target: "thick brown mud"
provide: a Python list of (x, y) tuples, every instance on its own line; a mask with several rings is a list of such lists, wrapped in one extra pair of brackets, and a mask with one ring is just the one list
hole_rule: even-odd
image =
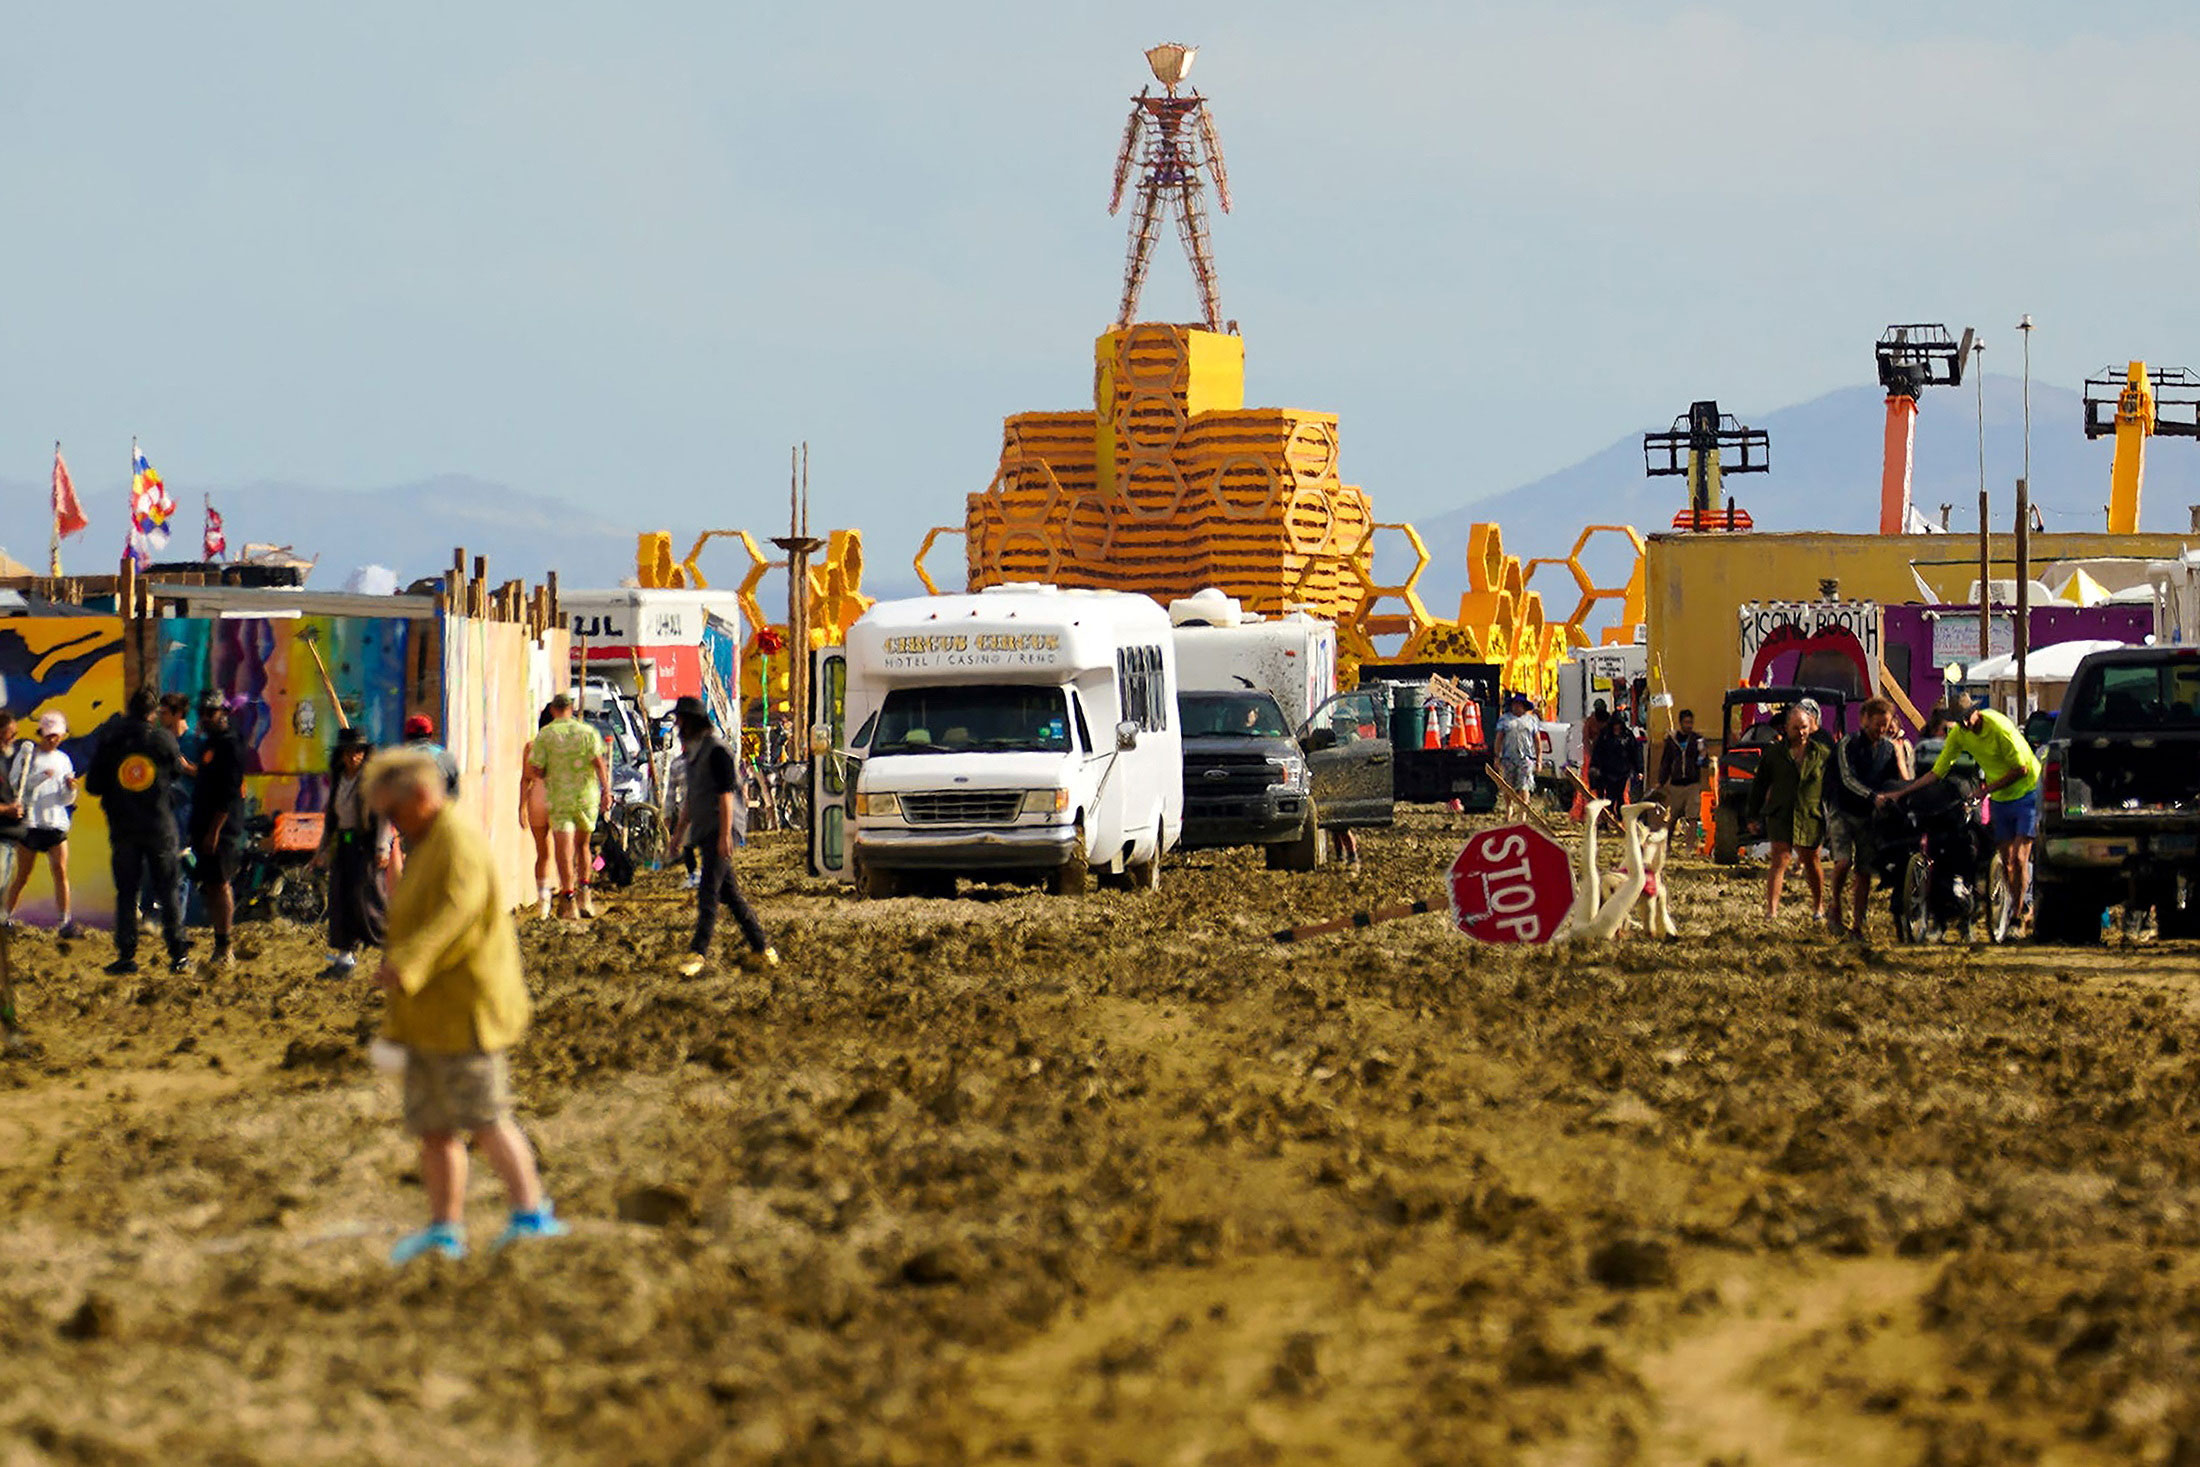
[(1436, 814), (1370, 839), (1362, 872), (1272, 873), (1234, 853), (1172, 862), (1161, 891), (1063, 900), (1012, 890), (860, 905), (799, 874), (799, 848), (769, 837), (741, 865), (786, 964), (675, 977), (688, 911), (673, 881), (649, 877), (588, 930), (527, 929), (538, 1024), (513, 1059), (520, 1108), (573, 1237), (491, 1253), (502, 1200), (477, 1168), (468, 1260), (391, 1269), (386, 1247), (422, 1214), (416, 1159), (364, 1051), (380, 1007), (367, 982), (322, 983), (314, 933), (259, 926), (232, 975), (107, 979), (105, 940), (17, 939), (25, 1049), (0, 1060), (0, 1463), (56, 1462), (2025, 1463), (2200, 1461), (2200, 1212), (2194, 947), (1861, 949), (1758, 916), (1751, 877), (1694, 864), (1677, 874), (1678, 942), (1526, 953), (1474, 948), (1432, 915), (1282, 949), (1274, 927), (1433, 892), (1466, 822)]

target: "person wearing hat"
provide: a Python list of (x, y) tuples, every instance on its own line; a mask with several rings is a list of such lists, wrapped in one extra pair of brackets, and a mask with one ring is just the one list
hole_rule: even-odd
[(73, 919), (67, 848), (78, 782), (74, 764), (60, 746), (69, 733), (64, 715), (51, 710), (36, 720), (35, 737), (14, 748), (8, 779), (23, 822), (15, 837), (23, 850), (6, 893), (0, 921), (13, 923), (15, 910), (35, 868), (38, 855), (45, 854), (54, 888), (60, 936), (75, 937), (80, 931)]
[(1507, 783), (1524, 795), (1532, 796), (1537, 765), (1540, 761), (1541, 725), (1527, 694), (1515, 692), (1508, 700), (1508, 711), (1496, 724), (1496, 739), (1501, 773)]
[(188, 833), (194, 872), (214, 934), (213, 967), (226, 968), (234, 964), (231, 946), (234, 912), (233, 882), (242, 859), (246, 762), (244, 746), (231, 727), (229, 705), (218, 691), (208, 690), (199, 697), (197, 774), (188, 819)]
[(182, 772), (182, 756), (174, 736), (153, 721), (158, 701), (149, 687), (131, 693), (122, 716), (107, 724), (84, 780), (86, 790), (99, 798), (106, 819), (117, 908), (114, 935), (117, 957), (106, 971), (118, 975), (136, 972), (137, 924), (132, 910), (134, 895), (148, 882), (154, 891), (172, 971), (183, 972), (189, 966), (178, 872), (181, 851), (171, 787)]
[(328, 871), (328, 917), (329, 963), (320, 976), (336, 981), (353, 975), (358, 947), (380, 945), (384, 934), (386, 890), (390, 874), (392, 842), (387, 824), (365, 799), (360, 775), (373, 745), (364, 730), (354, 725), (341, 729), (330, 755), (330, 787), (321, 844), (314, 863)]
[(2009, 887), (2026, 913), (2030, 910), (2030, 857), (2039, 819), (2041, 765), (2029, 741), (2010, 718), (1974, 702), (1967, 694), (1958, 693), (1951, 703), (1946, 739), (1928, 772), (1876, 798), (1883, 804), (1947, 776), (1958, 758), (1969, 753), (1979, 769), (1987, 802), (1989, 824)]
[(590, 837), (598, 819), (610, 812), (611, 769), (602, 736), (585, 720), (574, 716), (573, 698), (561, 691), (550, 699), (551, 721), (537, 732), (527, 761), (543, 778), (559, 884), (557, 916), (590, 919), (596, 915), (590, 890), (593, 862)]
[(674, 719), (687, 762), (687, 782), (674, 844), (693, 843), (701, 857), (696, 920), (689, 957), (678, 966), (682, 976), (696, 976), (708, 961), (719, 905), (728, 907), (753, 951), (768, 966), (777, 966), (779, 958), (740, 889), (732, 867), (733, 845), (745, 835), (747, 814), (738, 759), (716, 736), (708, 711), (699, 698), (684, 696), (674, 704)]
[(447, 798), (455, 800), (459, 792), (460, 772), (456, 761), (447, 748), (436, 740), (436, 724), (431, 716), (416, 713), (406, 717), (403, 726), (403, 743), (405, 747), (417, 749), (432, 756), (444, 778)]

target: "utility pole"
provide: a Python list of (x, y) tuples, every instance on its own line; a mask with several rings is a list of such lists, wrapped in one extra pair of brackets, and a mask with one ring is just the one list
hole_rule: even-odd
[[(825, 543), (809, 536), (807, 441), (790, 449), (790, 518), (788, 534), (770, 542), (787, 553), (788, 597), (788, 645), (785, 650), (788, 672), (790, 725), (805, 739), (808, 725), (807, 696), (810, 667), (808, 559)], [(772, 722), (768, 685), (764, 690), (765, 714), (764, 722), (765, 742), (768, 747)]]
[(1982, 662), (1991, 656), (1990, 635), (1991, 598), (1990, 591), (1990, 499), (1987, 485), (1983, 417), (1983, 339), (1973, 339), (1974, 377), (1977, 406), (1978, 465), (1979, 485), (1979, 538), (1978, 657)]
[(2029, 368), (2030, 336), (2034, 328), (2032, 318), (2025, 313), (2018, 324), (2024, 344), (2023, 395), (2023, 476), (2017, 480), (2015, 541), (2016, 561), (2015, 610), (2013, 644), (2016, 661), (2018, 724), (2030, 713), (2030, 703), (2027, 664), (2029, 641), (2030, 522), (2029, 476)]

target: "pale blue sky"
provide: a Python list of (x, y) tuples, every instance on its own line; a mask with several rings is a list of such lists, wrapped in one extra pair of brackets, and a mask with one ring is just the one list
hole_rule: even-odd
[[(1178, 38), (1204, 47), (1193, 77), (1215, 106), (1239, 211), (1214, 225), (1225, 313), (1243, 323), (1252, 399), (1342, 412), (1345, 465), (1386, 517), (1428, 516), (1545, 473), (1712, 396), (1748, 415), (1869, 378), (1871, 341), (1893, 319), (1978, 325), (1992, 371), (2017, 368), (2016, 315), (2036, 316), (2034, 375), (2066, 385), (2129, 355), (2200, 367), (2200, 176), (2191, 147), (2200, 19), (2191, 5), (1917, 4), (884, 4), (198, 3), (19, 6), (0, 54), (0, 185), (14, 207), (1, 247), (0, 477), (37, 479), (58, 435), (87, 494), (111, 492), (137, 432), (180, 494), (261, 478), (357, 488), (458, 471), (579, 500), (639, 525), (763, 524), (779, 507), (789, 441), (810, 439), (821, 519), (865, 526), (875, 562), (900, 568), (926, 524), (953, 523), (990, 474), (1004, 413), (1088, 402), (1091, 338), (1113, 314), (1124, 226), (1104, 213), (1112, 157), (1148, 43)], [(1171, 238), (1152, 274), (1148, 315), (1190, 315), (1190, 282)]]

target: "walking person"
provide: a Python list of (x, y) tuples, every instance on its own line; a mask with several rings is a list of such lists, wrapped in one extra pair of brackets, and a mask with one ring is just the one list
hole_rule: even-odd
[(0, 706), (0, 900), (12, 886), (26, 828), (23, 821), (24, 812), (19, 790), (18, 756), (25, 743), (19, 739), (18, 719), (12, 710)]
[(1628, 796), (1638, 771), (1640, 744), (1628, 722), (1626, 711), (1618, 708), (1604, 724), (1590, 755), (1590, 783), (1599, 796), (1618, 806), (1628, 803)]
[(1790, 864), (1800, 862), (1811, 891), (1816, 921), (1825, 920), (1824, 878), (1818, 849), (1823, 835), (1824, 773), (1829, 754), (1825, 746), (1812, 738), (1812, 719), (1801, 707), (1790, 707), (1781, 718), (1783, 738), (1765, 749), (1747, 795), (1746, 814), (1753, 827), (1761, 827), (1771, 842), (1771, 858), (1767, 878), (1766, 915), (1778, 916), (1787, 871)]
[(528, 761), (543, 777), (558, 880), (557, 915), (564, 918), (593, 918), (596, 914), (590, 890), (593, 860), (590, 838), (597, 820), (609, 813), (611, 778), (604, 740), (594, 727), (575, 715), (571, 697), (561, 691), (550, 700), (551, 722), (537, 732)]
[(154, 892), (172, 972), (183, 972), (189, 967), (178, 873), (180, 846), (171, 787), (181, 771), (181, 754), (173, 735), (153, 722), (157, 702), (150, 689), (141, 688), (130, 695), (122, 717), (109, 723), (95, 750), (84, 783), (87, 791), (100, 799), (107, 823), (116, 906), (114, 936), (117, 958), (105, 971), (116, 975), (135, 973), (139, 934), (133, 911), (133, 896), (149, 881)]
[[(533, 763), (534, 742), (532, 738), (522, 751), (519, 821), (530, 834), (534, 849), (534, 878), (537, 895), (537, 919), (547, 919), (552, 913), (553, 887), (551, 881), (552, 860), (549, 809), (544, 775)], [(552, 721), (552, 710), (547, 704), (538, 715), (538, 733)]]
[[(179, 771), (170, 788), (170, 799), (178, 832), (187, 831), (197, 769), (197, 759), (204, 741), (190, 729), (190, 700), (181, 693), (162, 694), (155, 708), (154, 723), (176, 740), (179, 753)], [(139, 899), (139, 914), (144, 921), (158, 921), (157, 895), (152, 888), (152, 871), (148, 869), (144, 888)], [(188, 922), (189, 911), (188, 890), (190, 880), (183, 861), (179, 861), (175, 889), (175, 901)]]
[(330, 756), (331, 786), (321, 845), (313, 861), (328, 872), (328, 917), (329, 963), (320, 976), (333, 980), (349, 978), (356, 969), (356, 949), (383, 942), (387, 886), (394, 843), (386, 821), (366, 801), (362, 773), (372, 746), (363, 729), (353, 726), (341, 729)]
[[(42, 853), (46, 858), (54, 890), (59, 936), (72, 939), (82, 932), (73, 919), (68, 863), (68, 840), (79, 783), (74, 765), (61, 746), (68, 733), (66, 718), (51, 710), (37, 720), (35, 738), (18, 745), (11, 761), (10, 781), (22, 813), (21, 852), (0, 913), (0, 920), (10, 923)], [(138, 883), (134, 879), (126, 886), (118, 884), (117, 892), (136, 892)], [(118, 939), (125, 922), (118, 913)], [(131, 942), (134, 948), (135, 926), (130, 923)]]
[(1691, 709), (1680, 709), (1673, 728), (1661, 746), (1657, 780), (1657, 796), (1667, 808), (1676, 829), (1683, 820), (1700, 824), (1700, 798), (1705, 778), (1704, 746), (1702, 737), (1695, 727), (1695, 715)]
[[(1879, 795), (1902, 784), (1898, 750), (1890, 734), (1894, 719), (1893, 703), (1877, 696), (1861, 705), (1859, 730), (1840, 742), (1832, 767), (1833, 777), (1826, 781), (1827, 846), (1833, 861), (1830, 926), (1833, 930), (1862, 940), (1866, 935), (1875, 852), (1872, 825)], [(1844, 899), (1853, 894), (1854, 922), (1844, 925)]]
[(1508, 701), (1508, 713), (1497, 722), (1496, 735), (1500, 771), (1507, 783), (1520, 792), (1523, 797), (1533, 799), (1536, 773), (1541, 756), (1541, 723), (1534, 712), (1531, 700), (1524, 693), (1514, 693)]
[(494, 1246), (566, 1234), (541, 1186), (533, 1150), (512, 1119), (506, 1051), (524, 1034), (530, 1016), (516, 931), (502, 900), (488, 842), (449, 804), (445, 771), (428, 751), (399, 747), (376, 756), (363, 775), (364, 801), (375, 819), (392, 825), (413, 849), (389, 902), (386, 945), (376, 979), (387, 995), (384, 1038), (404, 1052), (403, 1124), (418, 1138), (430, 1225), (396, 1244), (391, 1260), (401, 1265), (430, 1252), (457, 1259), (467, 1252), (463, 1216), (468, 1170), (467, 1138), (486, 1157), (504, 1185), (511, 1215)]
[(403, 746), (430, 754), (444, 778), (447, 797), (455, 800), (459, 794), (460, 773), (455, 757), (436, 738), (436, 726), (433, 718), (424, 714), (413, 714), (406, 717), (403, 726)]
[(741, 788), (741, 772), (735, 755), (717, 738), (701, 699), (688, 696), (675, 702), (675, 722), (687, 761), (687, 784), (676, 842), (692, 842), (702, 858), (696, 918), (690, 954), (678, 967), (683, 977), (699, 974), (707, 962), (720, 904), (729, 908), (749, 945), (766, 966), (777, 966), (779, 957), (741, 891), (731, 863), (736, 839), (745, 839), (747, 811)]
[(1988, 819), (2009, 889), (2026, 921), (2031, 913), (2030, 858), (2040, 813), (2039, 785), (2041, 768), (2038, 757), (2020, 729), (2008, 717), (1973, 702), (1968, 695), (1958, 694), (1952, 701), (1946, 739), (1931, 767), (1923, 774), (1879, 797), (1883, 802), (1918, 789), (1946, 776), (1957, 758), (1970, 753), (1983, 779), (1981, 793), (1987, 797)]
[(229, 706), (220, 693), (209, 690), (198, 700), (199, 754), (188, 828), (193, 878), (197, 882), (215, 938), (211, 966), (221, 970), (234, 966), (231, 940), (234, 921), (234, 880), (243, 858), (245, 755), (243, 744), (231, 728)]

